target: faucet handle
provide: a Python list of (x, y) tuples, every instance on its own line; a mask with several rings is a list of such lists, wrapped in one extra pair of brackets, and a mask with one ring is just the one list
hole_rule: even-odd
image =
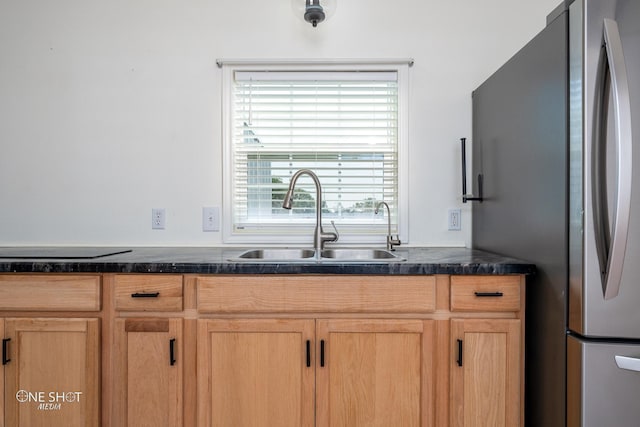
[(398, 234), (394, 240), (393, 235), (388, 235), (387, 238), (387, 242), (388, 250), (392, 251), (396, 251), (395, 250), (394, 246), (400, 246), (401, 242)]
[(336, 227), (334, 220), (331, 220), (331, 224), (335, 232), (335, 239), (331, 240), (334, 242), (338, 241), (339, 237), (339, 233)]
[(335, 231), (336, 232), (325, 232), (321, 225), (318, 231), (319, 241), (320, 247), (319, 245), (320, 250), (324, 250), (324, 242), (335, 242), (339, 239), (339, 234), (334, 222), (335, 221), (331, 221), (331, 223)]

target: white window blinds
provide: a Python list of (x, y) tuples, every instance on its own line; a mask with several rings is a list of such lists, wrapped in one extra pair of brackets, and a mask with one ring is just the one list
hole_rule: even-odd
[(342, 234), (386, 233), (386, 213), (373, 214), (377, 202), (385, 200), (392, 210), (393, 231), (397, 234), (398, 196), (398, 168), (399, 96), (397, 71), (270, 71), (234, 70), (232, 76), (230, 135), (232, 183), (230, 187), (231, 194), (233, 233), (257, 234), (266, 233), (309, 233), (308, 225), (315, 224), (315, 187), (308, 177), (302, 176), (296, 187), (292, 211), (280, 207), (292, 175), (299, 169), (311, 169), (319, 176), (323, 192), (322, 210), (325, 221), (334, 220)]

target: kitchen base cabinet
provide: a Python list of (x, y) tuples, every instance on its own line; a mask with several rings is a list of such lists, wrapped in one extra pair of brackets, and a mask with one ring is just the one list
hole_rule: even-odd
[(434, 320), (345, 320), (317, 320), (317, 340), (320, 346), (319, 354), (321, 359), (317, 366), (317, 426), (379, 427), (388, 426), (433, 426), (433, 346)]
[(239, 426), (385, 426), (394, 425), (431, 427), (434, 422), (433, 400), (435, 385), (432, 375), (434, 320), (424, 319), (436, 310), (436, 278), (432, 276), (357, 276), (343, 275), (251, 276), (216, 275), (197, 278), (197, 311), (203, 316), (224, 316), (230, 319), (199, 320), (198, 345), (199, 427), (230, 425)]
[(521, 321), (517, 319), (453, 319), (451, 323), (452, 354), (456, 357), (452, 360), (451, 373), (451, 427), (457, 427), (515, 427), (520, 425), (521, 413), (520, 403), (521, 399)]
[(0, 333), (4, 341), (0, 380), (0, 427), (97, 427), (147, 427), (266, 427), (385, 427), (389, 426), (428, 427), (522, 426), (523, 413), (524, 275), (330, 275), (310, 274), (284, 275), (212, 274), (115, 274), (100, 275), (0, 274)]
[(113, 425), (125, 427), (179, 427), (183, 425), (182, 384), (182, 348), (183, 344), (182, 333), (182, 319), (129, 318), (115, 320), (114, 367), (114, 412)]
[(16, 427), (95, 427), (99, 426), (100, 378), (100, 336), (98, 319), (26, 318), (6, 318), (5, 323), (4, 339), (6, 344), (4, 350), (4, 377), (5, 426)]
[(198, 321), (198, 426), (217, 427), (227, 426), (242, 427), (276, 426), (283, 427), (314, 427), (314, 375), (312, 347), (314, 326), (313, 320), (265, 319), (210, 319)]
[[(250, 426), (264, 425), (367, 426), (497, 426), (514, 427), (522, 424), (524, 292), (525, 281), (523, 275), (451, 276), (389, 276), (311, 275), (283, 276), (214, 275), (195, 278), (197, 311), (200, 316), (198, 338), (198, 414), (200, 427), (227, 425)], [(290, 402), (290, 409), (282, 409), (283, 403), (270, 403), (270, 392)], [(308, 375), (315, 375), (315, 386), (308, 388), (314, 381), (301, 379)], [(206, 320), (207, 316), (224, 318)], [(266, 410), (272, 404), (275, 412)], [(306, 355), (307, 346), (313, 349)]]

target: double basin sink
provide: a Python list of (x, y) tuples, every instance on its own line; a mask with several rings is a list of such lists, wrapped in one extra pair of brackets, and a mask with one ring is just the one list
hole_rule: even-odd
[(406, 259), (387, 250), (378, 249), (341, 248), (323, 249), (316, 257), (316, 251), (312, 249), (278, 248), (271, 249), (253, 249), (245, 251), (237, 257), (230, 259), (230, 261), (241, 262), (266, 262), (279, 263), (302, 262), (308, 262), (312, 263), (319, 262), (329, 263), (333, 262), (356, 263), (382, 263), (406, 261)]

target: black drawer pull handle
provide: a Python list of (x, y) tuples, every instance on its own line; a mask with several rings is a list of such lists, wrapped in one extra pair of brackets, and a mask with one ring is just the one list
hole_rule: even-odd
[(156, 293), (135, 293), (131, 294), (131, 297), (134, 298), (155, 298), (159, 297), (160, 293), (158, 292), (154, 292)]
[(459, 339), (457, 339), (458, 349), (457, 365), (461, 367), (462, 365), (463, 367), (463, 341)]
[(475, 296), (478, 297), (502, 297), (504, 293), (500, 292), (475, 292)]
[(173, 366), (175, 365), (176, 361), (175, 356), (175, 352), (174, 348), (176, 340), (177, 339), (173, 338), (169, 340), (170, 359), (170, 365)]
[(323, 367), (325, 366), (325, 341), (323, 340), (321, 340), (320, 345), (320, 366)]
[(311, 346), (310, 340), (307, 340), (306, 343), (306, 365), (307, 367), (311, 367), (311, 353), (310, 344)]
[(11, 360), (8, 356), (8, 344), (11, 340), (11, 338), (4, 338), (2, 341), (2, 364), (4, 365), (8, 364)]

